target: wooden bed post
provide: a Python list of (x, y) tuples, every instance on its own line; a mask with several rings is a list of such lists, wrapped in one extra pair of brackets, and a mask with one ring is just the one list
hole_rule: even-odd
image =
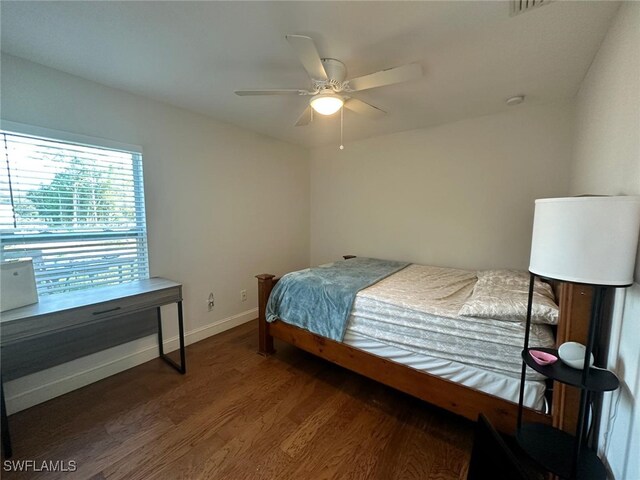
[(258, 301), (259, 315), (258, 319), (259, 323), (259, 343), (258, 352), (260, 355), (267, 356), (274, 353), (273, 338), (269, 333), (268, 327), (269, 326), (266, 320), (266, 308), (269, 296), (273, 287), (275, 275), (267, 274), (261, 274), (256, 276), (258, 280)]
[[(583, 344), (587, 343), (589, 319), (593, 294), (593, 288), (587, 285), (568, 283), (561, 283), (557, 297), (560, 310), (556, 338), (556, 347), (567, 341), (575, 341)], [(569, 433), (576, 432), (580, 393), (578, 389), (555, 381), (553, 390), (552, 403), (552, 410), (553, 426)], [(608, 338), (600, 338), (596, 341), (608, 344)]]

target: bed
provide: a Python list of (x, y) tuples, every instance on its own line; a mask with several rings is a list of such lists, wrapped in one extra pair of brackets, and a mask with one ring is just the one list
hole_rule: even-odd
[[(297, 326), (288, 320), (295, 315), (286, 308), (297, 309), (305, 294), (299, 287), (301, 279), (292, 279), (289, 273), (269, 301), (272, 291), (279, 280), (269, 274), (258, 275), (259, 287), (259, 353), (266, 355), (274, 354), (273, 339), (277, 338), (349, 369), (475, 421), (479, 413), (484, 413), (501, 431), (512, 432), (515, 427), (524, 326), (522, 322), (490, 318), (492, 311), (480, 318), (460, 314), (473, 298), (479, 283), (476, 272), (408, 264), (397, 264), (374, 274), (371, 282), (342, 302), (350, 307), (342, 325), (331, 309), (339, 309), (342, 299), (328, 287), (332, 297), (326, 310), (316, 308), (323, 298), (312, 298), (315, 309), (305, 313), (308, 319)], [(545, 397), (546, 383), (531, 370), (525, 388), (525, 418), (530, 421), (557, 424), (557, 412), (549, 409)], [(551, 326), (542, 324), (533, 326), (532, 335), (537, 346), (553, 346), (554, 340)], [(567, 329), (569, 305), (565, 294), (565, 310), (562, 303), (553, 323), (559, 322), (562, 332)], [(368, 261), (346, 255), (341, 268)], [(289, 290), (288, 301), (280, 299)]]

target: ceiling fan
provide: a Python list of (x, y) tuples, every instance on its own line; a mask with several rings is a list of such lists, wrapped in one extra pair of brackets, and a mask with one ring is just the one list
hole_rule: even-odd
[(356, 98), (350, 97), (350, 93), (412, 80), (422, 77), (422, 69), (420, 65), (415, 63), (380, 71), (348, 80), (346, 80), (346, 67), (341, 61), (330, 58), (321, 58), (312, 38), (300, 35), (286, 35), (285, 37), (297, 54), (300, 61), (311, 78), (312, 84), (311, 89), (273, 89), (251, 90), (236, 90), (235, 93), (240, 96), (263, 95), (291, 95), (311, 96), (309, 104), (298, 119), (295, 125), (300, 126), (308, 125), (312, 120), (314, 111), (323, 115), (332, 115), (344, 107), (356, 113), (373, 118), (377, 118), (386, 114), (383, 110)]

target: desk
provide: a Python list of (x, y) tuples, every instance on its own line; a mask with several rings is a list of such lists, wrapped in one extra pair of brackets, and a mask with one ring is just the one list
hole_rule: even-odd
[[(158, 322), (158, 331), (159, 353), (161, 358), (182, 374), (186, 373), (182, 300), (182, 285), (167, 279), (156, 277), (114, 286), (100, 287), (69, 293), (42, 297), (38, 303), (3, 312), (1, 318), (1, 328), (0, 347), (4, 347), (26, 339), (31, 339), (125, 316), (155, 308)], [(177, 303), (180, 352), (180, 365), (164, 353), (163, 344), (161, 306), (172, 303)], [(12, 450), (2, 378), (0, 373), (2, 443), (6, 459), (12, 456)]]

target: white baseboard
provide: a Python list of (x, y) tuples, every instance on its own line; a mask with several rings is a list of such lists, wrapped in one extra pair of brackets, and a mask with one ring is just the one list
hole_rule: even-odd
[[(117, 358), (105, 359), (107, 351), (81, 358), (53, 368), (5, 383), (6, 404), (8, 413), (12, 414), (28, 408), (146, 362), (158, 357), (157, 337), (153, 335), (127, 344), (115, 347), (111, 349)], [(185, 344), (188, 345), (199, 341), (250, 321), (257, 317), (257, 308), (255, 308), (229, 317), (210, 325), (204, 326), (185, 333)], [(164, 350), (168, 352), (175, 350), (179, 347), (179, 340), (177, 336), (163, 340)], [(77, 367), (78, 362), (84, 363), (87, 367)], [(76, 368), (69, 368), (71, 364), (76, 364)], [(73, 370), (68, 375), (64, 370)]]
[[(258, 314), (258, 308), (256, 308), (228, 317), (211, 325), (208, 325), (191, 331), (185, 334), (185, 341), (186, 345), (192, 344), (211, 336), (222, 332), (248, 322), (257, 318)], [(165, 346), (170, 345), (170, 350), (179, 348), (179, 340), (177, 336), (163, 343)]]

